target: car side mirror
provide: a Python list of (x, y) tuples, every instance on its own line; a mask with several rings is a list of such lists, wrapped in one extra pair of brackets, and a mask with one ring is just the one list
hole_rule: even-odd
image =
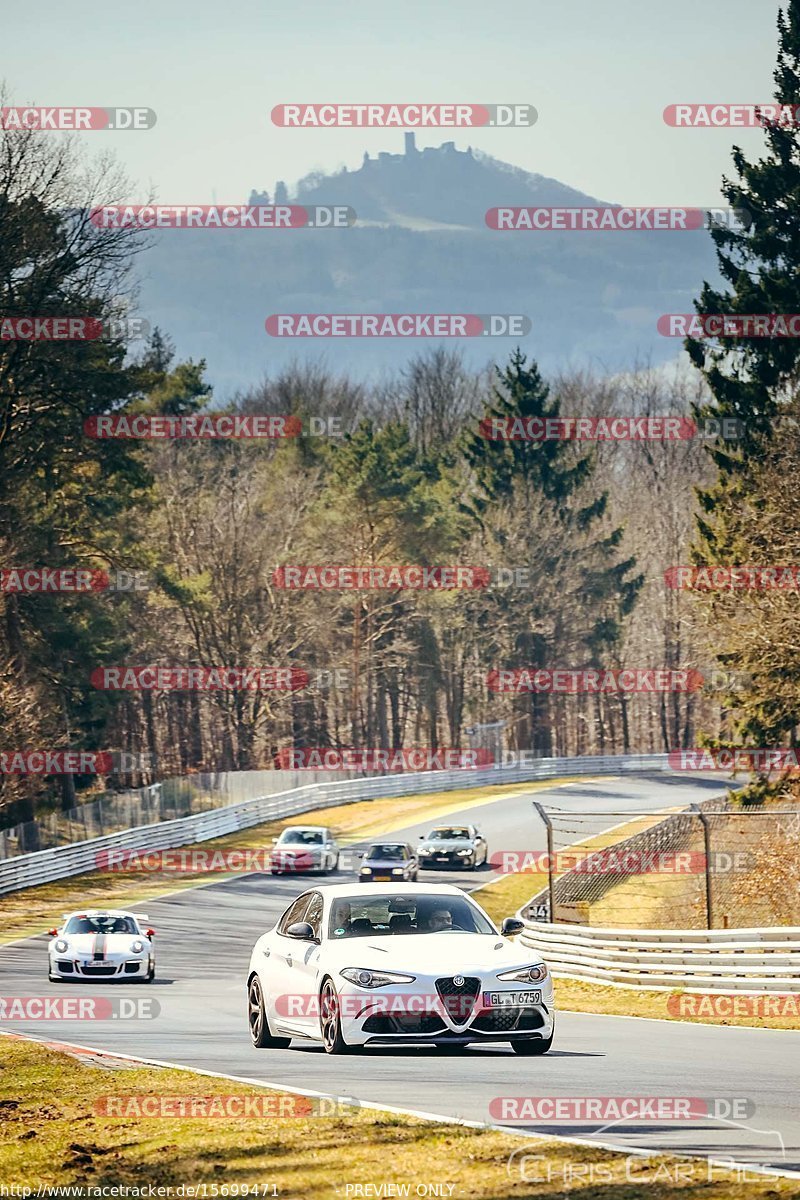
[(151, 928), (150, 928), (146, 930), (146, 935), (149, 939), (155, 936), (155, 930)]
[(503, 920), (501, 927), (501, 932), (503, 936), (512, 936), (523, 931), (525, 927), (524, 921), (514, 917), (508, 917)]
[(424, 834), (420, 834), (419, 836), (419, 840), (424, 840), (425, 836)]
[(315, 937), (313, 927), (307, 922), (295, 922), (286, 929), (287, 936), (300, 940), (317, 942), (320, 940)]
[(58, 933), (57, 929), (53, 928), (48, 931), (48, 935), (51, 937), (56, 937)]

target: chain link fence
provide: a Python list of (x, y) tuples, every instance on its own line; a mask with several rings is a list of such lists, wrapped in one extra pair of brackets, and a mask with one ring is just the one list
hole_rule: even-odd
[[(542, 885), (523, 911), (527, 919), (633, 929), (718, 929), (800, 924), (800, 801), (783, 798), (775, 804), (743, 809), (733, 798), (708, 800), (677, 813), (639, 814), (561, 811), (536, 805), (545, 829), (548, 852), (536, 862)], [(615, 815), (629, 818), (609, 834), (594, 834), (598, 819), (607, 821)]]
[(272, 795), (312, 783), (352, 777), (350, 772), (264, 770), (254, 771), (209, 773), (173, 778), (142, 788), (119, 793), (110, 793), (66, 811), (59, 811), (43, 814), (36, 819), (0, 831), (0, 861), (24, 854), (71, 844), (125, 830), (198, 814), (259, 797)]

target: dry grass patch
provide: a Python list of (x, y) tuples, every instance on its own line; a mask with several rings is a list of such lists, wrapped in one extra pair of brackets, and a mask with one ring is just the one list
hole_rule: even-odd
[[(182, 1071), (146, 1067), (109, 1071), (81, 1063), (70, 1055), (22, 1039), (0, 1038), (0, 1180), (19, 1186), (169, 1186), (211, 1184), (229, 1188), (260, 1185), (260, 1195), (276, 1195), (283, 1200), (332, 1200), (348, 1196), (347, 1184), (407, 1184), (413, 1196), (418, 1184), (451, 1184), (453, 1200), (549, 1199), (579, 1186), (580, 1200), (632, 1200), (645, 1192), (650, 1200), (763, 1200), (797, 1195), (796, 1182), (754, 1178), (741, 1183), (722, 1169), (682, 1161), (683, 1182), (676, 1182), (676, 1160), (666, 1156), (627, 1163), (624, 1155), (588, 1147), (519, 1138), (492, 1130), (476, 1130), (386, 1113), (355, 1109), (338, 1117), (228, 1118), (111, 1118), (97, 1115), (95, 1107), (104, 1097), (157, 1096), (265, 1095), (264, 1090)], [(537, 1156), (526, 1171), (528, 1183), (508, 1159), (516, 1151)]]

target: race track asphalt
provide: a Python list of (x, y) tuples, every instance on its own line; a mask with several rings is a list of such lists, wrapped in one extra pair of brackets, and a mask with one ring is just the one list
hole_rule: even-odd
[[(689, 1096), (749, 1099), (756, 1112), (745, 1121), (631, 1122), (609, 1126), (570, 1122), (508, 1126), (526, 1131), (595, 1139), (606, 1144), (736, 1160), (784, 1171), (800, 1171), (800, 1109), (797, 1104), (797, 1065), (800, 1060), (800, 1033), (560, 1012), (552, 1051), (542, 1058), (518, 1058), (507, 1045), (468, 1048), (462, 1055), (444, 1057), (429, 1047), (373, 1048), (354, 1056), (330, 1057), (319, 1047), (295, 1041), (287, 1050), (255, 1050), (249, 1040), (245, 1008), (245, 978), (252, 945), (298, 893), (310, 885), (309, 877), (248, 874), (182, 892), (133, 908), (147, 913), (157, 932), (158, 976), (154, 984), (48, 984), (44, 934), (0, 948), (1, 996), (75, 995), (148, 997), (157, 1000), (161, 1012), (151, 1020), (5, 1021), (3, 1029), (225, 1074), (242, 1079), (409, 1110), (494, 1124), (488, 1108), (493, 1097)], [(540, 792), (519, 794), (465, 810), (461, 819), (479, 825), (491, 849), (545, 849), (544, 830), (532, 813), (532, 800), (570, 812), (591, 814), (581, 822), (559, 819), (557, 846), (623, 821), (620, 813), (686, 805), (722, 792), (721, 779), (656, 774), (561, 784)], [(470, 889), (491, 879), (491, 872), (425, 871), (420, 880), (456, 882)], [(434, 823), (429, 820), (401, 831), (412, 843)], [(328, 882), (355, 878), (354, 872), (341, 872)]]

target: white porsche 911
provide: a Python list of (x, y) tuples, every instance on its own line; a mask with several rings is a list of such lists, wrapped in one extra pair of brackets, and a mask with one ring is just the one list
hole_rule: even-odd
[(250, 1036), (255, 1047), (287, 1048), (292, 1038), (322, 1043), (331, 1055), (374, 1044), (429, 1043), (443, 1050), (457, 1050), (470, 1043), (510, 1042), (516, 1054), (542, 1055), (551, 1048), (554, 1028), (553, 987), (550, 973), (538, 954), (508, 939), (523, 928), (523, 922), (507, 917), (499, 931), (475, 901), (456, 886), (406, 883), (394, 888), (380, 884), (335, 885), (310, 889), (294, 900), (272, 929), (257, 940), (252, 953), (247, 981)]
[(117, 910), (79, 910), (64, 916), (64, 923), (60, 928), (49, 930), (51, 939), (48, 945), (48, 977), (51, 982), (73, 979), (121, 979), (151, 982), (155, 976), (155, 955), (152, 941), (155, 931), (147, 926), (146, 915)]

